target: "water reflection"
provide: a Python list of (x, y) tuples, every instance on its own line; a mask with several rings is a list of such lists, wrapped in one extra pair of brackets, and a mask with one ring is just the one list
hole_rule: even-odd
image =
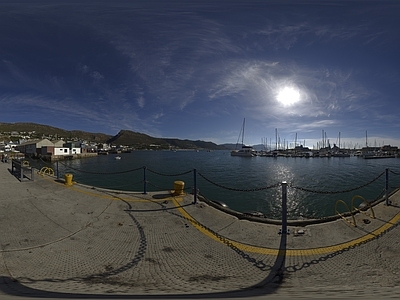
[[(204, 180), (201, 176), (197, 176), (197, 186), (201, 194), (210, 199), (226, 203), (231, 208), (238, 211), (259, 211), (270, 217), (279, 217), (281, 213), (281, 187), (265, 188), (284, 181), (288, 182), (288, 206), (289, 218), (297, 218), (301, 215), (312, 217), (320, 217), (333, 215), (336, 200), (341, 199), (350, 204), (353, 195), (360, 195), (368, 201), (376, 199), (382, 192), (385, 185), (385, 180), (384, 176), (359, 190), (340, 194), (324, 193), (344, 190), (363, 185), (388, 168), (400, 174), (400, 159), (375, 160), (370, 161), (354, 157), (346, 158), (271, 158), (259, 157), (249, 158), (231, 157), (229, 151), (199, 152), (180, 151), (176, 152), (168, 151), (135, 151), (129, 154), (121, 154), (122, 160), (115, 160), (114, 155), (102, 156), (79, 160), (65, 161), (59, 164), (60, 174), (72, 173), (76, 181), (93, 186), (133, 191), (143, 191), (144, 165), (146, 169), (147, 191), (172, 190), (174, 180), (183, 180), (188, 193), (194, 184), (193, 172), (184, 175), (174, 176), (165, 176), (189, 171), (195, 169), (208, 179)], [(390, 189), (400, 186), (400, 176), (391, 174)], [(308, 192), (292, 187), (301, 187), (316, 192)], [(39, 161), (35, 161), (39, 165), (44, 164)]]

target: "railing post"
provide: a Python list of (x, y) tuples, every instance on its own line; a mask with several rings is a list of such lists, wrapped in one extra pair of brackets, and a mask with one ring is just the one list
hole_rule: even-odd
[(194, 189), (193, 193), (194, 197), (193, 202), (195, 205), (197, 202), (197, 181), (196, 177), (197, 177), (196, 171), (197, 173), (196, 169), (193, 170), (194, 176)]
[(387, 206), (390, 205), (389, 200), (389, 195), (388, 197), (389, 191), (389, 170), (387, 167), (385, 170), (386, 175), (385, 186), (385, 198), (386, 202), (385, 202)]
[(20, 163), (20, 177), (21, 183), (23, 181), (24, 177), (24, 171), (23, 166), (21, 161)]
[(289, 230), (287, 228), (287, 183), (288, 182), (284, 181), (282, 183), (282, 226), (281, 233), (284, 234), (289, 234)]
[(59, 174), (59, 163), (60, 162), (56, 161), (56, 166), (57, 176), (57, 180), (59, 180), (60, 179)]
[(146, 173), (146, 166), (144, 166), (143, 169), (143, 177), (144, 189), (143, 194), (147, 194), (147, 188)]

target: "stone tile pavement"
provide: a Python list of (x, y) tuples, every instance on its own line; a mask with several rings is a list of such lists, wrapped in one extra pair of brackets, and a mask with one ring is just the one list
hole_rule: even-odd
[(67, 186), (53, 177), (36, 175), (34, 181), (20, 181), (10, 173), (11, 164), (0, 163), (0, 244), (0, 299), (30, 299), (35, 298), (58, 299), (165, 299), (227, 299), (345, 298), (397, 298), (400, 293), (400, 236), (399, 232), (400, 206), (400, 192), (391, 196), (392, 206), (387, 206), (382, 203), (374, 207), (375, 219), (360, 213), (356, 215), (357, 228), (342, 219), (325, 223), (303, 226), (289, 226), (291, 235), (279, 234), (280, 225), (262, 223), (239, 218), (223, 212), (201, 201), (193, 205), (193, 195), (174, 195), (169, 191), (145, 194), (103, 190), (78, 184)]

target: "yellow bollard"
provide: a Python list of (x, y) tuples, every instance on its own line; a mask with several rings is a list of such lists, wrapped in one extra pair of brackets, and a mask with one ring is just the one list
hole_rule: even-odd
[(182, 181), (175, 181), (174, 184), (174, 195), (182, 195), (184, 194), (183, 189), (184, 191), (184, 184), (186, 184)]
[(69, 186), (73, 185), (72, 184), (73, 175), (71, 174), (65, 174), (65, 185)]

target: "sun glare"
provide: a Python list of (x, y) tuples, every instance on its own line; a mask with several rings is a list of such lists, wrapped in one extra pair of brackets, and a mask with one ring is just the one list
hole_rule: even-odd
[(277, 97), (277, 101), (281, 104), (285, 106), (290, 106), (294, 104), (299, 101), (300, 101), (300, 95), (299, 91), (291, 87), (285, 87), (279, 91)]

